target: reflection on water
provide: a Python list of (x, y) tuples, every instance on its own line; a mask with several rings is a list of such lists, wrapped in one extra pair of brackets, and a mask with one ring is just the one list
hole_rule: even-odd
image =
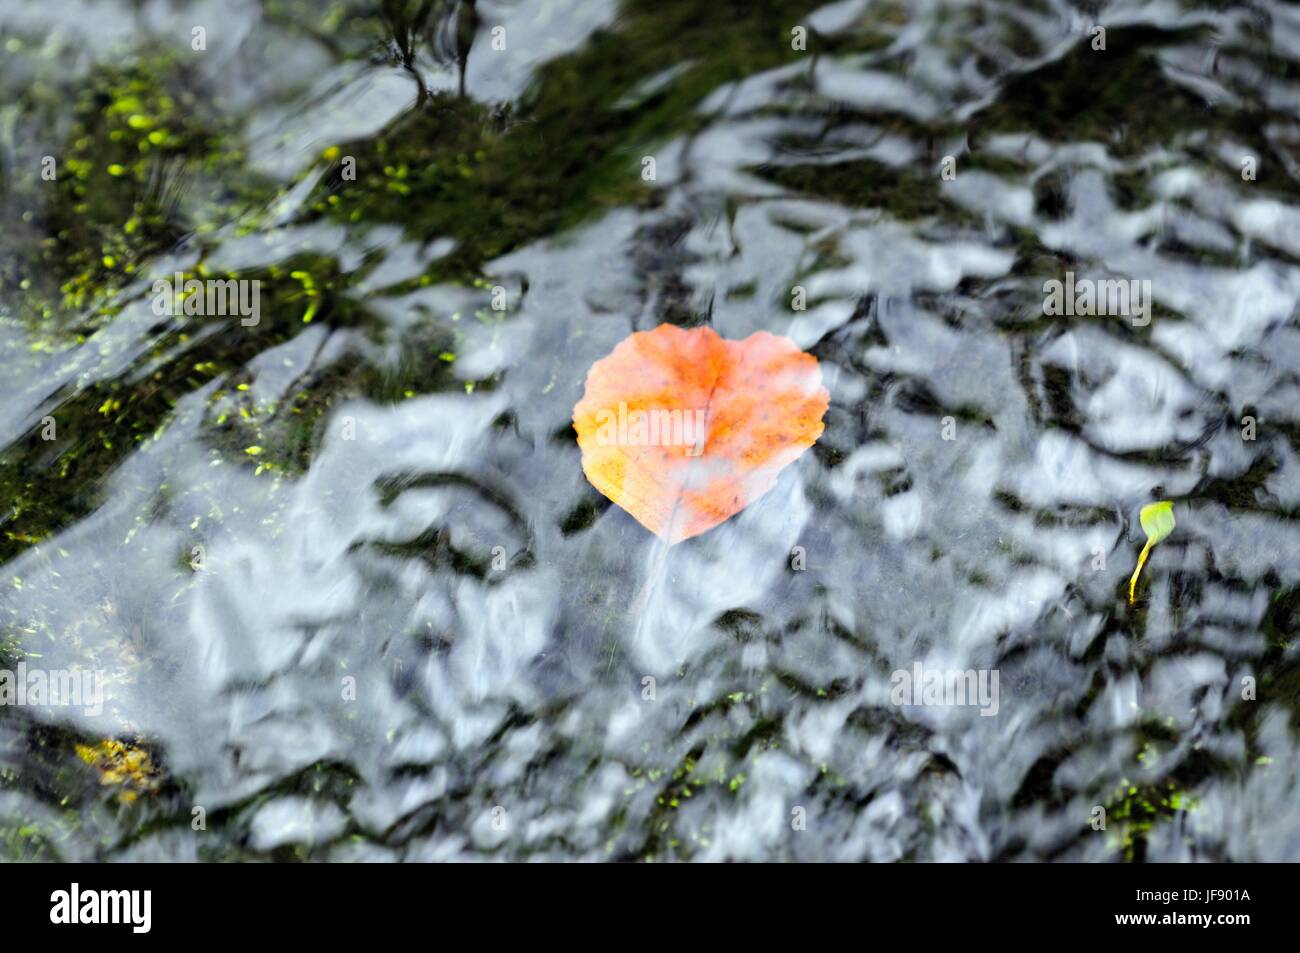
[[(1299, 12), (1282, 2), (1213, 12), (1193, 3), (962, 3), (530, 0), (516, 3), (118, 3), (1, 6), (0, 481), (0, 661), (5, 669), (102, 672), (104, 709), (43, 703), (0, 707), (0, 841), (5, 859), (446, 859), (1295, 860), (1299, 855), (1300, 621), (1300, 265)], [(787, 335), (819, 358), (832, 397), (825, 435), (760, 501), (717, 529), (668, 550), (662, 578), (633, 606), (659, 555), (649, 534), (584, 481), (570, 419), (588, 367), (628, 334), (666, 321), (742, 338), (759, 329)], [(156, 312), (152, 283), (177, 273), (199, 281), (259, 282), (260, 320)], [(1149, 322), (1111, 313), (1046, 314), (1044, 282), (1149, 281)], [(997, 706), (896, 703), (897, 672), (997, 672)], [(1132, 605), (1126, 587), (1143, 540), (1137, 511), (1154, 499), (1174, 500), (1178, 530), (1153, 550)]]

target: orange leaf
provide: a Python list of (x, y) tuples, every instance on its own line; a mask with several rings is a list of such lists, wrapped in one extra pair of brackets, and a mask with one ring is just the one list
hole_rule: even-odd
[(573, 409), (585, 475), (598, 490), (669, 544), (696, 536), (730, 518), (773, 487), (780, 471), (813, 445), (823, 430), (822, 418), (830, 403), (817, 360), (786, 338), (759, 331), (742, 341), (728, 341), (706, 326), (688, 330), (665, 324), (651, 331), (633, 333), (589, 369), (584, 396)]

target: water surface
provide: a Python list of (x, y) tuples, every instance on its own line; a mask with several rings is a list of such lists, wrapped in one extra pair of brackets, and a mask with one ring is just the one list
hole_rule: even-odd
[[(1286, 4), (979, 2), (600, 0), (133, 3), (0, 3), (0, 586), (0, 663), (104, 672), (109, 688), (102, 713), (42, 705), (0, 708), (0, 857), (12, 860), (1294, 860), (1300, 857), (1300, 462), (1300, 83), (1300, 12)], [(663, 323), (786, 334), (819, 358), (832, 399), (823, 437), (764, 498), (712, 532), (674, 547), (640, 616), (628, 613), (657, 556), (653, 537), (584, 480), (570, 419), (588, 368), (630, 333)], [(155, 315), (151, 284), (174, 275), (261, 281), (261, 320)], [(1043, 284), (1066, 275), (1150, 281), (1151, 321), (1044, 314)], [(893, 705), (891, 676), (916, 666), (999, 672), (999, 708)], [(1155, 549), (1129, 606), (1143, 504), (1173, 499), (1178, 530)]]

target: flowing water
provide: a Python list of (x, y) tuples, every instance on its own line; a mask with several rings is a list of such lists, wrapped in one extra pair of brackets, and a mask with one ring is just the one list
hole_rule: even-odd
[[(0, 857), (13, 860), (1300, 860), (1300, 323), (1300, 10), (1283, 2), (960, 0), (638, 0), (67, 2), (0, 3), (0, 668), (102, 677), (102, 704), (0, 706)], [(585, 481), (570, 418), (590, 366), (630, 333), (664, 323), (785, 334), (818, 358), (832, 399), (822, 439), (740, 516), (668, 550)], [(155, 281), (259, 281), (258, 318), (159, 312)], [(998, 677), (988, 704), (897, 704), (896, 687), (918, 668)], [(1135, 280), (1130, 314), (1049, 314), (1044, 283)], [(1176, 531), (1153, 549), (1130, 606), (1128, 583), (1142, 545), (1141, 506), (1173, 500)]]

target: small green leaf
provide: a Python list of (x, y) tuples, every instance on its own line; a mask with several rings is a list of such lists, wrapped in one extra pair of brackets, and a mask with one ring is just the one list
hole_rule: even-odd
[(1143, 507), (1140, 513), (1140, 524), (1153, 545), (1161, 541), (1171, 534), (1175, 526), (1175, 520), (1173, 512), (1173, 503), (1169, 501), (1161, 501)]
[(1139, 515), (1141, 525), (1148, 538), (1142, 550), (1136, 567), (1130, 581), (1129, 603), (1134, 604), (1136, 593), (1136, 586), (1139, 576), (1152, 548), (1158, 543), (1171, 534), (1175, 527), (1172, 501), (1160, 501), (1143, 507)]

